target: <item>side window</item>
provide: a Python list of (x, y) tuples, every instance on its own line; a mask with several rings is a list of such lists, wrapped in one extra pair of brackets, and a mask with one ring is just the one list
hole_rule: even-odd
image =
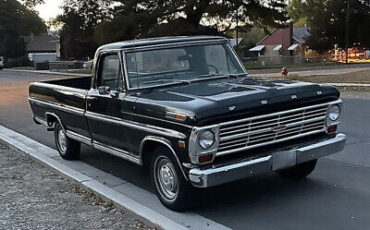
[(108, 86), (111, 90), (122, 91), (123, 89), (123, 78), (121, 69), (120, 60), (118, 54), (109, 54), (102, 57), (99, 69), (98, 83), (98, 87), (103, 86)]

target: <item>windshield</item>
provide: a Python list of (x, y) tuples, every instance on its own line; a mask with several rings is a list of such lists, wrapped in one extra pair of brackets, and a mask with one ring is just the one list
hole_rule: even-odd
[(223, 76), (236, 75), (245, 73), (232, 51), (229, 45), (223, 44), (212, 44), (210, 45), (200, 45), (143, 51), (127, 53), (126, 58), (130, 88), (142, 88), (166, 84), (181, 82), (187, 82), (204, 78)]

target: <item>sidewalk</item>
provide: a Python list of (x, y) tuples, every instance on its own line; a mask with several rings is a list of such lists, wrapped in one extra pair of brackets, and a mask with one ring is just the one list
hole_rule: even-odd
[(92, 75), (88, 74), (80, 74), (76, 73), (58, 72), (46, 70), (26, 70), (14, 69), (10, 69), (6, 68), (8, 69), (3, 69), (4, 71), (15, 72), (31, 73), (42, 74), (56, 75), (67, 76), (85, 77), (89, 77)]
[(1, 229), (153, 229), (145, 226), (129, 214), (121, 212), (115, 209), (113, 205), (105, 202), (88, 192), (82, 190), (67, 180), (56, 174), (49, 169), (36, 163), (27, 156), (21, 154), (17, 151), (9, 149), (4, 143), (0, 142), (0, 223)]

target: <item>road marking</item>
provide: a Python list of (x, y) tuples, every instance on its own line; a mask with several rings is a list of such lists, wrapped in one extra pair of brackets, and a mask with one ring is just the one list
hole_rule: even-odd
[(20, 150), (39, 162), (51, 168), (63, 176), (79, 184), (83, 187), (91, 191), (104, 199), (112, 201), (118, 208), (122, 208), (128, 211), (145, 223), (154, 226), (167, 230), (175, 230), (189, 229), (200, 230), (204, 229), (215, 230), (228, 230), (231, 229), (199, 215), (193, 212), (181, 213), (174, 212), (164, 207), (153, 194), (121, 179), (104, 172), (80, 161), (64, 161), (55, 157), (59, 155), (57, 151), (42, 144), (34, 140), (0, 125), (0, 139), (7, 143), (12, 147)]

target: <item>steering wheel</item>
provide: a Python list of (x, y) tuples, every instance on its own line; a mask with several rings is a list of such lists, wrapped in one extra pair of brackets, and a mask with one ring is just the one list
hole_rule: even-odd
[(213, 68), (214, 72), (214, 74), (219, 74), (219, 70), (215, 65), (209, 64), (208, 65), (208, 69), (210, 73), (211, 71), (209, 70)]

